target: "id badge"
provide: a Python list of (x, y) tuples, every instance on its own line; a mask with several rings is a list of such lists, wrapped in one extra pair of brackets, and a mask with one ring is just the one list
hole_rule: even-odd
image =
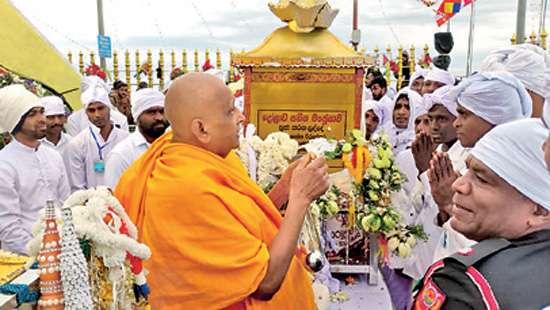
[(104, 173), (105, 169), (105, 165), (104, 161), (100, 160), (94, 162), (94, 171), (97, 173)]

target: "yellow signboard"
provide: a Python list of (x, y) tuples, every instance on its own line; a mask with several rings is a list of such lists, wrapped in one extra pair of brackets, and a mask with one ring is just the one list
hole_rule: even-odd
[(296, 140), (300, 143), (307, 143), (309, 140), (321, 137), (332, 139), (341, 139), (345, 134), (347, 130), (347, 111), (299, 110), (263, 110), (259, 109), (257, 114), (257, 118), (256, 122), (259, 136), (264, 137), (273, 132), (279, 131), (288, 133), (292, 139)]

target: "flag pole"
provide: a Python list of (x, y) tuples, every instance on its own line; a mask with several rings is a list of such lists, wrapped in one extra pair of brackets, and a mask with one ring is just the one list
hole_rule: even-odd
[(467, 56), (467, 61), (466, 76), (470, 76), (472, 72), (473, 52), (474, 37), (475, 19), (475, 1), (472, 1), (471, 6), (470, 24), (469, 31), (468, 51)]
[(547, 7), (547, 0), (541, 0), (541, 9), (539, 21), (539, 36), (545, 30), (545, 26)]
[(516, 27), (516, 32), (517, 44), (523, 44), (525, 41), (525, 24), (527, 8), (527, 0), (518, 0), (517, 12)]

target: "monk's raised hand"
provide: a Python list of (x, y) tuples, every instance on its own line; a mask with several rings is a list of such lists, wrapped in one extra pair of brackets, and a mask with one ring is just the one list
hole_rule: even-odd
[(306, 201), (308, 205), (327, 191), (329, 187), (328, 167), (323, 156), (312, 160), (310, 157), (304, 156), (304, 158), (300, 159), (292, 174), (290, 185), (290, 200), (297, 199), (297, 200)]
[(284, 172), (278, 182), (285, 186), (290, 186), (290, 181), (292, 177), (292, 175), (295, 169), (299, 164), (301, 160), (306, 160), (308, 163), (311, 159), (310, 160), (310, 155), (309, 153), (292, 162)]
[(283, 173), (281, 177), (268, 194), (268, 195), (272, 201), (279, 209), (283, 208), (288, 201), (289, 197), (291, 182), (292, 175), (296, 167), (300, 164), (301, 160), (306, 160), (306, 162), (309, 162), (310, 155), (306, 154), (298, 159), (293, 161), (289, 166)]

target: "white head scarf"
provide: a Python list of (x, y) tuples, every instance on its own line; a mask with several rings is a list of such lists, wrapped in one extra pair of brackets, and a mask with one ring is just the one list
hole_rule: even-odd
[(427, 74), (428, 74), (429, 70), (421, 68), (420, 66), (416, 66), (415, 70), (412, 76), (411, 76), (409, 85), (410, 85), (416, 80), (420, 78), (426, 78)]
[(509, 72), (501, 71), (495, 71), (476, 74), (465, 80), (451, 90), (446, 96), (450, 96), (449, 101), (455, 98), (459, 104), (474, 114), (480, 117), (493, 125), (497, 125), (525, 118), (530, 117), (532, 112), (532, 100), (522, 83)]
[[(390, 142), (393, 146), (396, 153), (403, 151), (411, 144), (415, 137), (414, 122), (416, 118), (416, 107), (422, 103), (422, 96), (406, 87), (401, 90), (396, 96), (390, 111), (389, 119), (387, 123), (384, 127), (384, 133), (388, 135)], [(410, 113), (407, 128), (403, 129), (401, 128), (397, 128), (393, 122), (393, 112), (398, 99), (403, 94), (407, 95)]]
[(423, 116), (427, 114), (428, 114), (428, 109), (426, 109), (426, 106), (424, 102), (424, 98), (422, 97), (421, 96), (419, 103), (418, 101), (415, 105), (415, 120), (419, 117)]
[(108, 92), (106, 90), (101, 84), (93, 84), (82, 93), (81, 100), (85, 110), (90, 104), (94, 102), (98, 102), (102, 103), (108, 107), (109, 109), (113, 108), (109, 98)]
[(543, 151), (541, 147), (548, 135), (548, 130), (544, 128), (540, 120), (536, 119), (524, 119), (495, 127), (482, 138), (471, 151), (472, 156), (481, 161), (500, 177), (528, 198), (550, 211), (550, 176), (545, 164)]
[(105, 89), (105, 90), (108, 94), (111, 90), (108, 84), (107, 83), (97, 76), (94, 75), (90, 76), (84, 76), (81, 81), (81, 87), (80, 85), (81, 93), (83, 93), (88, 89), (93, 86), (97, 86), (98, 85)]
[(532, 44), (523, 44), (495, 51), (484, 59), (480, 67), (482, 72), (493, 71), (507, 71), (511, 73), (522, 82), (527, 89), (536, 93), (541, 96), (545, 96), (545, 84), (544, 73), (546, 66), (550, 65), (550, 58), (543, 49)]
[(18, 85), (11, 85), (0, 89), (0, 132), (7, 132), (12, 133), (15, 128), (25, 114), (32, 109), (36, 107), (45, 107), (40, 101), (38, 97), (29, 91), (22, 85), (16, 84)]
[(160, 91), (153, 89), (149, 88), (145, 88), (135, 92), (131, 99), (132, 103), (131, 102), (132, 107), (131, 107), (133, 119), (137, 121), (140, 115), (147, 110), (156, 107), (164, 107), (164, 103), (165, 97)]
[(364, 123), (365, 119), (365, 115), (367, 111), (372, 110), (379, 120), (378, 128), (380, 128), (384, 126), (388, 121), (390, 119), (391, 119), (388, 114), (387, 116), (387, 111), (382, 102), (373, 100), (366, 100), (363, 104), (363, 116), (362, 120)]
[(429, 111), (434, 105), (439, 104), (443, 105), (450, 113), (456, 117), (458, 114), (456, 110), (457, 106), (456, 102), (456, 98), (450, 97), (452, 96), (447, 95), (453, 87), (449, 85), (440, 88), (434, 91), (433, 93), (424, 95), (424, 105), (426, 110)]
[(425, 80), (427, 80), (439, 82), (445, 85), (454, 85), (455, 81), (455, 78), (453, 74), (448, 71), (443, 70), (436, 67), (435, 67), (430, 71), (428, 72), (425, 78)]
[(56, 96), (48, 96), (40, 98), (40, 100), (43, 104), (45, 108), (44, 116), (64, 115), (66, 114), (65, 107), (63, 102), (62, 99)]

